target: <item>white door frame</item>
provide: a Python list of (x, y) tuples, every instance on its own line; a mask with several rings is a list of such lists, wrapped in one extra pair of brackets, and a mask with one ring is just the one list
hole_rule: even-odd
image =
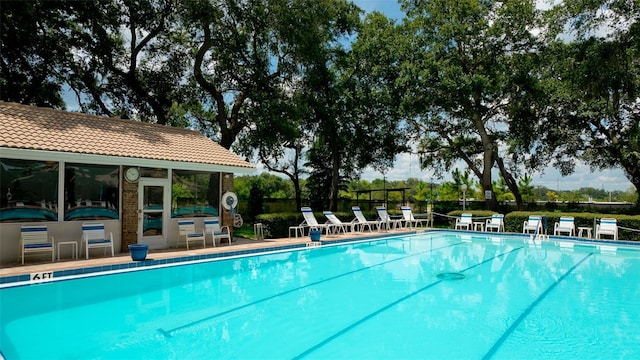
[[(150, 249), (163, 249), (168, 248), (168, 236), (171, 207), (171, 184), (168, 179), (146, 178), (140, 178), (138, 185), (138, 237), (137, 242), (140, 244), (148, 244)], [(163, 188), (163, 200), (162, 209), (156, 210), (144, 210), (144, 190), (145, 186), (159, 186)], [(143, 230), (145, 213), (160, 213), (161, 213), (162, 224), (161, 235), (145, 236)]]

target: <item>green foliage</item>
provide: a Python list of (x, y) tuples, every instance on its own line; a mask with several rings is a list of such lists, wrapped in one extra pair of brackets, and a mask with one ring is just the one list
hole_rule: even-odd
[[(636, 99), (640, 88), (640, 43), (636, 40), (640, 34), (640, 8), (626, 1), (579, 1), (571, 0), (562, 2), (549, 12), (548, 23), (552, 37), (567, 28), (572, 30), (575, 39), (571, 42), (549, 42), (542, 71), (543, 77), (547, 79), (547, 92), (552, 95), (553, 101), (537, 132), (538, 137), (544, 138), (538, 151), (555, 154), (555, 162), (563, 174), (572, 172), (577, 157), (595, 169), (622, 168), (636, 189), (640, 192), (640, 105)], [(607, 16), (598, 16), (605, 7)], [(610, 24), (625, 24), (625, 26), (610, 26)]]
[(547, 191), (546, 193), (547, 201), (552, 202), (557, 202), (559, 199), (559, 197), (557, 193), (553, 191)]
[[(493, 189), (497, 201), (512, 199), (519, 203), (544, 198), (545, 189), (539, 186), (533, 199), (529, 188), (517, 186), (521, 174), (553, 164), (563, 175), (573, 172), (577, 158), (595, 169), (622, 168), (635, 190), (624, 192), (557, 192), (558, 201), (614, 200), (635, 202), (640, 209), (640, 60), (640, 9), (634, 1), (563, 1), (544, 13), (530, 0), (506, 2), (436, 0), (432, 1), (400, 0), (407, 17), (399, 22), (374, 12), (361, 19), (361, 10), (347, 0), (200, 0), (184, 1), (146, 0), (85, 2), (36, 0), (3, 2), (0, 8), (0, 39), (2, 44), (0, 99), (44, 106), (64, 107), (63, 94), (75, 96), (81, 111), (197, 129), (205, 135), (289, 178), (291, 187), (258, 186), (269, 197), (296, 197), (298, 207), (305, 196), (325, 207), (335, 207), (348, 185), (367, 165), (381, 171), (391, 168), (396, 155), (405, 150), (412, 139), (417, 145), (422, 165), (441, 175), (462, 161), (467, 171), (436, 191), (441, 199), (459, 199), (461, 182), (468, 185), (468, 197), (483, 199), (484, 191)], [(426, 188), (408, 182), (389, 183), (389, 187), (410, 187), (409, 201), (427, 201)], [(307, 169), (313, 171), (306, 194), (303, 180)], [(248, 198), (251, 186), (238, 186), (238, 193)], [(491, 177), (496, 168), (501, 177), (496, 184)], [(390, 200), (399, 201), (400, 193), (389, 193)]]
[[(511, 132), (528, 131), (521, 126), (534, 120), (540, 94), (534, 68), (536, 54), (529, 49), (538, 47), (538, 39), (525, 29), (537, 27), (537, 13), (532, 1), (508, 2), (460, 1), (442, 0), (425, 2), (406, 0), (401, 2), (407, 11), (407, 18), (396, 30), (410, 39), (406, 47), (399, 47), (399, 61), (407, 65), (402, 68), (402, 78), (407, 86), (404, 106), (419, 134), (419, 150), (423, 156), (423, 166), (431, 168), (441, 174), (451, 168), (455, 162), (462, 161), (481, 184), (482, 193), (471, 196), (482, 197), (485, 190), (492, 190), (492, 169), (497, 166), (504, 177), (510, 190), (517, 195), (518, 189), (512, 174), (517, 172), (515, 164), (523, 154), (511, 140)], [(487, 204), (496, 205), (494, 196)]]
[(64, 108), (64, 103), (61, 95), (64, 76), (59, 71), (58, 65), (71, 55), (66, 36), (59, 28), (65, 28), (69, 20), (65, 14), (64, 9), (58, 9), (59, 4), (45, 1), (8, 1), (2, 3), (0, 7), (0, 44), (2, 44), (2, 55), (0, 59), (0, 99), (4, 101), (58, 108)]
[(177, 199), (180, 198), (194, 198), (194, 196), (187, 186), (183, 184), (178, 183), (174, 183), (172, 186), (172, 208), (177, 208)]
[(443, 182), (439, 188), (438, 191), (437, 201), (456, 201), (462, 197), (462, 192), (457, 184), (453, 182)]
[(533, 180), (529, 174), (525, 174), (518, 182), (518, 187), (523, 200), (526, 202), (532, 202), (536, 200), (536, 197), (534, 193), (534, 188), (531, 184)]
[(301, 213), (276, 213), (274, 214), (261, 214), (256, 217), (256, 221), (262, 223), (265, 228), (266, 236), (273, 238), (285, 238), (289, 236), (288, 232), (290, 226), (296, 226), (303, 222), (303, 218)]
[[(236, 237), (240, 237), (248, 239), (255, 239), (254, 229), (252, 224), (245, 223), (242, 227), (233, 229), (233, 236)], [(267, 237), (267, 234), (265, 230), (265, 237)]]

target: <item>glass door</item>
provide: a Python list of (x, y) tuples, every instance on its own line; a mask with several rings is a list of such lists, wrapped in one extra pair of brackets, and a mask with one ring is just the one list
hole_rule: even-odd
[(138, 243), (149, 244), (151, 249), (163, 248), (167, 246), (167, 242), (168, 202), (168, 187), (167, 180), (148, 179), (146, 180), (140, 179), (138, 193), (139, 201), (139, 214), (138, 237)]

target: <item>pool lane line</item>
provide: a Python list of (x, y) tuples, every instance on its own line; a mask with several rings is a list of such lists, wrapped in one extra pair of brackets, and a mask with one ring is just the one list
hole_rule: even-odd
[(209, 321), (218, 317), (226, 315), (263, 302), (313, 286), (349, 275), (372, 268), (398, 261), (408, 258), (443, 249), (456, 246), (462, 244), (466, 244), (463, 242), (459, 242), (431, 249), (385, 261), (372, 265), (364, 267), (358, 269), (317, 281), (276, 294), (236, 307), (215, 314), (183, 325), (166, 330), (162, 328), (158, 328), (157, 331), (168, 338), (172, 337), (172, 333), (184, 329)]
[(499, 348), (503, 345), (506, 340), (533, 310), (537, 305), (541, 303), (552, 290), (570, 274), (585, 261), (595, 253), (589, 253), (566, 272), (546, 289), (535, 301), (531, 303), (503, 334), (483, 357), (483, 359), (489, 359), (493, 357)]
[[(445, 281), (442, 280), (437, 280), (392, 302), (365, 316), (342, 329), (301, 353), (291, 358), (294, 359), (301, 359), (309, 355), (339, 337), (345, 334), (358, 326), (408, 299)], [(510, 254), (524, 248), (524, 245), (492, 257), (460, 271), (460, 272), (464, 272), (484, 264), (493, 260)], [(458, 244), (464, 244), (464, 242)]]

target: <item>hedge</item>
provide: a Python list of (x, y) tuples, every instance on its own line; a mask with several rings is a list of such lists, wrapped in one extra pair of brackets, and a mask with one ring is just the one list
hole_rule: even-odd
[[(621, 215), (577, 212), (573, 213), (563, 212), (543, 212), (545, 211), (534, 212), (514, 211), (505, 215), (505, 228), (506, 232), (522, 233), (522, 228), (524, 221), (526, 221), (530, 215), (535, 215), (546, 216), (547, 220), (546, 232), (552, 236), (555, 222), (558, 222), (561, 216), (569, 216), (574, 218), (576, 229), (579, 227), (592, 227), (592, 236), (595, 236), (595, 226), (600, 218), (613, 218), (617, 220), (617, 226), (637, 230), (633, 231), (619, 228), (618, 237), (621, 240), (640, 241), (640, 215)], [(496, 212), (481, 210), (462, 211), (457, 210), (448, 213), (449, 216), (458, 217), (463, 213), (470, 213), (475, 217), (489, 217)], [(451, 219), (450, 224), (455, 223), (455, 219)]]

